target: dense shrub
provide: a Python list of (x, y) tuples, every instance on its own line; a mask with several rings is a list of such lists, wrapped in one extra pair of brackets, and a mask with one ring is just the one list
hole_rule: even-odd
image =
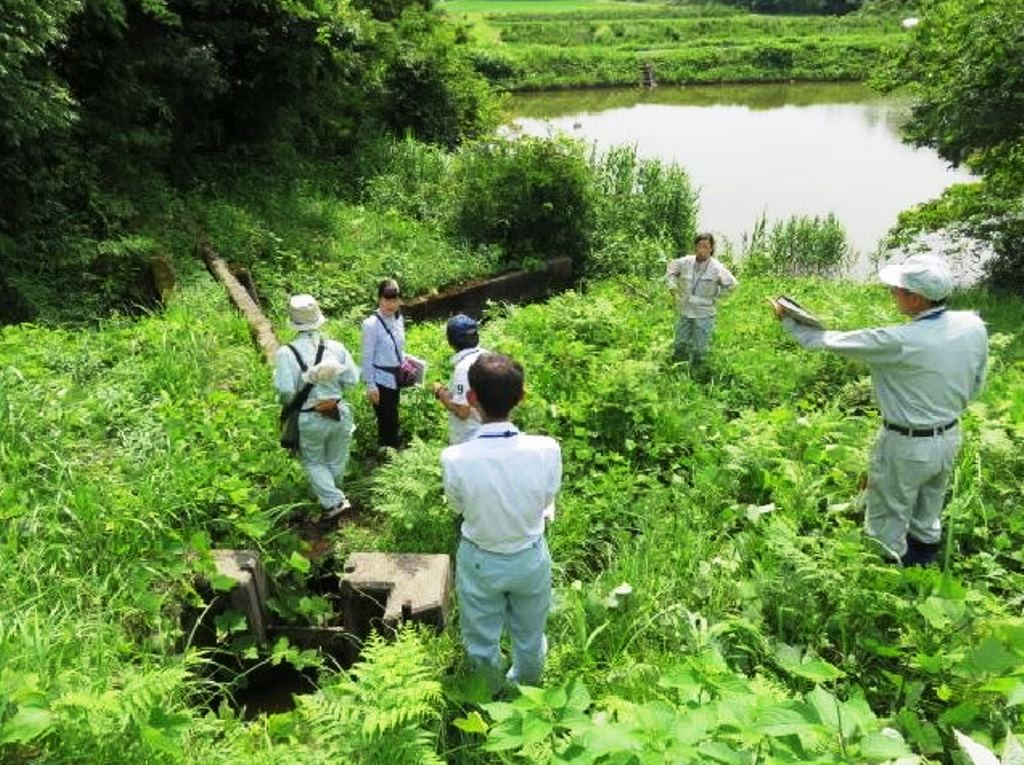
[(596, 186), (595, 203), (596, 218), (594, 251), (588, 269), (588, 276), (597, 277), (618, 273), (628, 273), (649, 276), (663, 271), (666, 254), (686, 249), (691, 244), (696, 225), (697, 196), (684, 169), (674, 164), (665, 164), (658, 160), (640, 159), (633, 147), (615, 147), (602, 156), (592, 158)]
[[(240, 165), (298, 165), (308, 156), (346, 158), (363, 136), (381, 132), (406, 133), (449, 147), (490, 130), (495, 121), (495, 101), (452, 31), (412, 2), (365, 3), (373, 14), (344, 3), (294, 3), (287, 0), (183, 3), (172, 0), (114, 0), (84, 3), (50, 1), (40, 4), (17, 2), (0, 18), (0, 281), (19, 308), (4, 314), (51, 319), (68, 314), (67, 294), (97, 292), (90, 287), (101, 280), (109, 311), (134, 300), (127, 282), (138, 272), (132, 250), (101, 245), (106, 240), (129, 240), (180, 205), (181, 193), (202, 178), (230, 173)], [(44, 288), (24, 291), (26, 274)], [(188, 227), (187, 221), (175, 220), (175, 229)]]
[(786, 220), (775, 222), (769, 229), (763, 216), (756, 224), (744, 249), (744, 271), (748, 273), (787, 275), (804, 275), (837, 276), (848, 266), (852, 253), (844, 230), (840, 222), (831, 213), (825, 217), (793, 216)]
[(581, 145), (565, 140), (541, 140), (525, 137), (518, 140), (492, 140), (467, 146), (454, 158), (452, 186), (455, 195), (452, 224), (455, 233), (472, 245), (499, 245), (511, 263), (569, 255), (578, 267), (583, 265), (590, 245), (593, 220), (593, 201), (589, 167)]

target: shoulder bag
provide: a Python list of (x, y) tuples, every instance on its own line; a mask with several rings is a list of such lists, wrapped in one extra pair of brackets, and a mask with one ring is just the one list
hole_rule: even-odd
[(405, 388), (415, 385), (419, 369), (416, 363), (403, 355), (399, 348), (395, 337), (378, 312), (375, 316), (392, 341), (396, 352), (396, 357), (401, 360), (399, 366), (389, 366), (373, 365), (378, 369), (394, 374), (398, 388)]

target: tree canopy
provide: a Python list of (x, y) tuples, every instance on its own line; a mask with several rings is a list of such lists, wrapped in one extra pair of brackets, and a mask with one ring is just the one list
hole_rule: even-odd
[(892, 63), (887, 74), (889, 87), (909, 86), (916, 100), (908, 130), (911, 138), (920, 145), (932, 146), (945, 158), (957, 165), (973, 159), (976, 167), (984, 169), (998, 165), (1016, 143), (1024, 138), (1024, 14), (1024, 4), (1017, 0), (925, 0), (920, 7), (920, 24), (914, 29), (912, 42)]

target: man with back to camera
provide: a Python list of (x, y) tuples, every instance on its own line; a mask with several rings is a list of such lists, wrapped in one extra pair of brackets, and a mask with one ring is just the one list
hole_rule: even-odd
[(482, 353), (470, 367), (468, 402), (479, 410), (482, 423), (475, 435), (468, 441), (445, 448), (441, 454), (444, 488), (449, 502), (462, 519), (455, 574), (463, 642), (470, 662), (484, 671), (493, 690), (500, 684), (501, 661), (500, 638), (506, 625), (511, 635), (513, 662), (505, 677), (512, 683), (535, 685), (540, 681), (546, 654), (545, 624), (551, 601), (551, 561), (544, 535), (546, 521), (553, 513), (554, 500), (561, 483), (561, 454), (559, 444), (552, 437), (522, 434), (509, 420), (509, 413), (522, 400), (524, 376), (521, 365), (502, 354)]
[(830, 350), (867, 363), (883, 421), (870, 461), (866, 492), (865, 531), (904, 565), (928, 565), (937, 556), (941, 534), (941, 513), (948, 481), (960, 444), (959, 417), (981, 390), (984, 381), (988, 347), (987, 330), (976, 312), (947, 310), (944, 302), (954, 287), (949, 265), (939, 255), (912, 255), (904, 263), (885, 266), (879, 272), (879, 279), (887, 285), (900, 311), (912, 320), (901, 325), (844, 332), (820, 330), (784, 317), (778, 303), (774, 308), (784, 327), (806, 348)]
[(451, 381), (447, 387), (440, 383), (435, 383), (433, 388), (434, 396), (448, 412), (448, 432), (450, 444), (457, 444), (471, 439), (480, 426), (480, 417), (476, 410), (469, 404), (467, 397), (469, 390), (468, 373), (471, 365), (485, 350), (479, 346), (478, 322), (463, 314), (459, 314), (447, 320), (446, 333), (449, 344), (455, 352), (450, 360), (453, 366)]

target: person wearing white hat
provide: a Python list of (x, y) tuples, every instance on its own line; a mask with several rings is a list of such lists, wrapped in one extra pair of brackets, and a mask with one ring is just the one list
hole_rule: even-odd
[(291, 404), (306, 386), (310, 386), (299, 413), (299, 456), (326, 519), (335, 517), (351, 506), (340, 486), (349, 457), (351, 441), (355, 426), (351, 408), (343, 399), (344, 390), (358, 383), (359, 368), (343, 344), (323, 337), (319, 331), (326, 320), (312, 295), (302, 294), (290, 297), (288, 309), (290, 324), (299, 334), (291, 343), (278, 348), (275, 357), (274, 386), (282, 405)]
[(778, 304), (774, 309), (783, 326), (804, 348), (829, 350), (867, 363), (883, 421), (870, 462), (865, 498), (865, 530), (889, 555), (907, 565), (925, 565), (937, 556), (941, 532), (940, 517), (948, 481), (960, 444), (959, 418), (971, 400), (979, 394), (984, 383), (988, 350), (988, 335), (984, 324), (976, 312), (947, 310), (944, 302), (954, 287), (948, 263), (939, 256), (925, 254), (911, 256), (902, 263), (883, 266), (878, 278), (888, 286), (900, 312), (912, 319), (901, 325), (845, 332), (820, 330), (784, 317)]

